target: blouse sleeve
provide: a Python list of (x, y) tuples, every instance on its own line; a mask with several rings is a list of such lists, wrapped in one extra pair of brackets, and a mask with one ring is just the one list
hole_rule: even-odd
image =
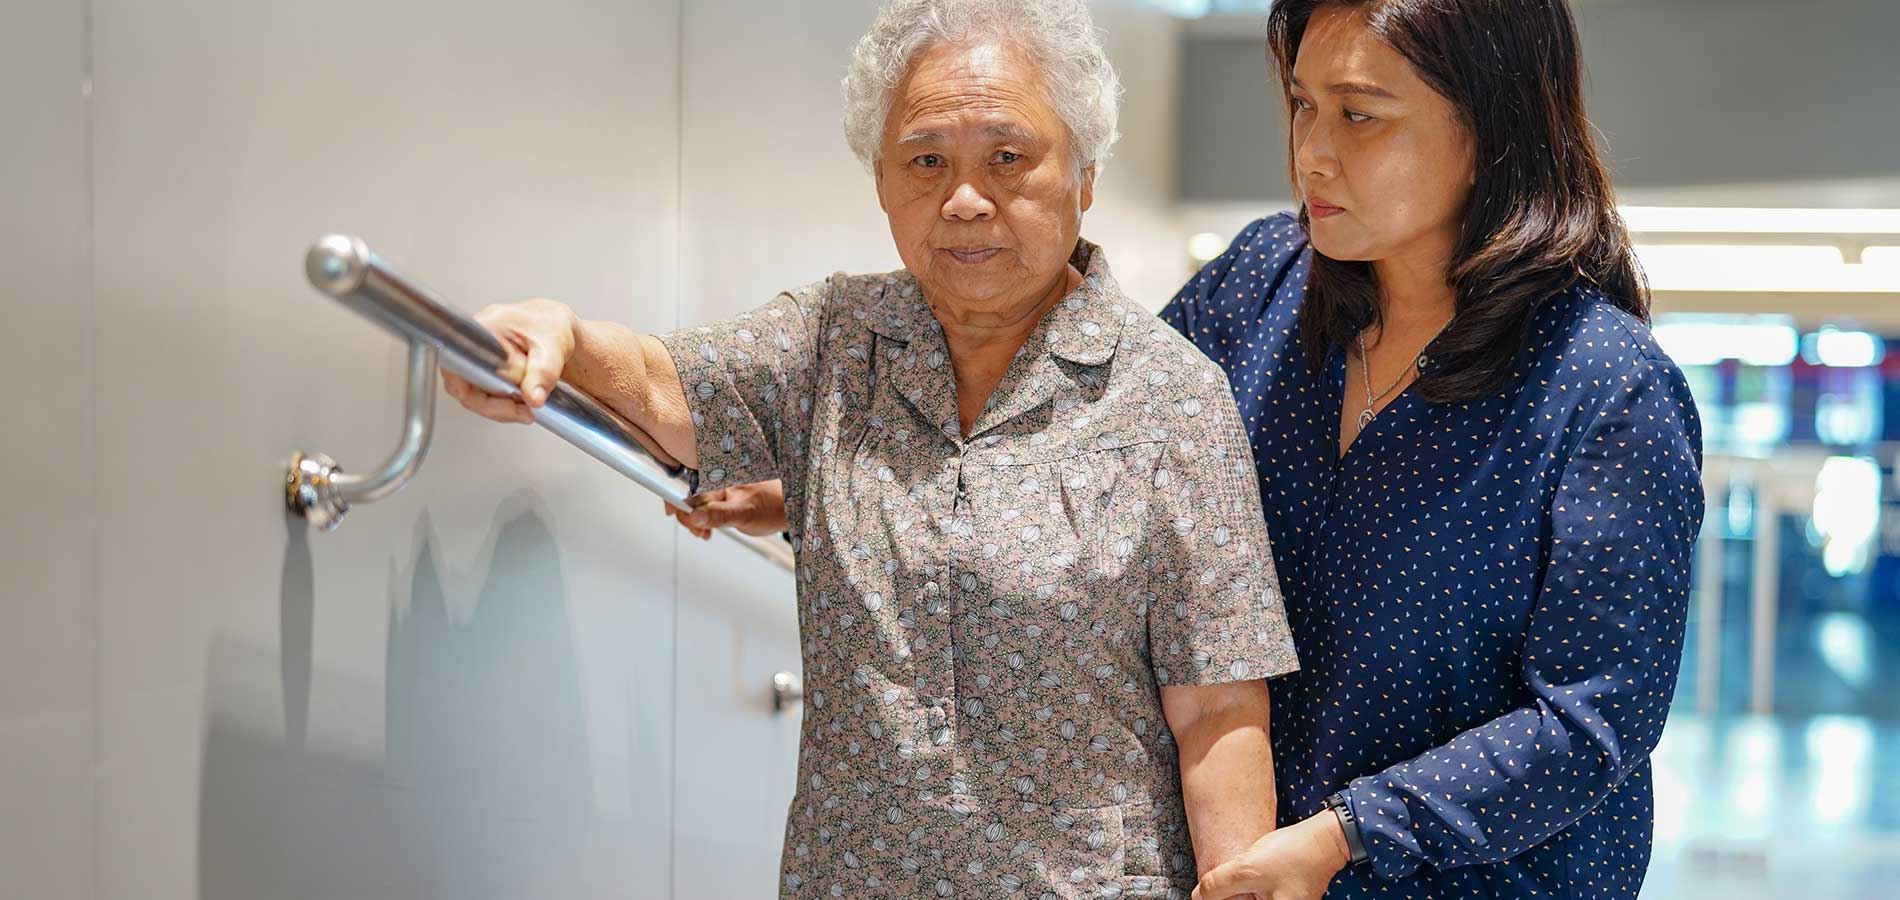
[(1151, 477), (1160, 500), (1153, 520), (1168, 538), (1162, 541), (1170, 577), (1160, 581), (1168, 587), (1151, 599), (1147, 613), (1151, 662), (1159, 685), (1205, 685), (1274, 677), (1296, 671), (1299, 667), (1275, 567), (1250, 450), (1225, 378), (1212, 380), (1207, 391), (1183, 401), (1197, 411), (1186, 418), (1160, 458), (1160, 466)]
[(658, 336), (676, 365), (694, 426), (698, 468), (694, 476), (694, 494), (707, 493), (730, 486), (798, 475), (810, 428), (816, 380), (821, 311), (832, 282), (824, 281), (781, 294), (759, 308), (727, 320)]

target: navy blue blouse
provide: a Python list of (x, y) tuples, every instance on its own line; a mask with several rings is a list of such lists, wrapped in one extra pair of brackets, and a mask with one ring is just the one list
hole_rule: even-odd
[(1648, 758), (1663, 728), (1680, 664), (1691, 551), (1703, 514), (1700, 423), (1684, 379), (1639, 320), (1617, 309), (1594, 286), (1575, 287), (1540, 306), (1506, 388), (1471, 402), (1431, 405), (1408, 389), (1379, 414), (1343, 458), (1337, 453), (1346, 355), (1337, 351), (1317, 378), (1305, 366), (1299, 333), (1309, 259), (1305, 234), (1290, 215), (1256, 221), (1184, 288), (1161, 315), (1225, 369), (1248, 427), (1285, 601), (1304, 669), (1271, 683), (1280, 821), (1285, 825), (1314, 814), (1326, 796), (1343, 789), (1360, 823), (1371, 860), (1338, 875), (1328, 898), (1636, 897), (1649, 857), (1653, 800)]

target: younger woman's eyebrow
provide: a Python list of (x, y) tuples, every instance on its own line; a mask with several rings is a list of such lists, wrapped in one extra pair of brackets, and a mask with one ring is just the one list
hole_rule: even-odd
[[(1396, 95), (1375, 84), (1364, 82), (1341, 82), (1329, 85), (1327, 89), (1328, 93), (1364, 96), (1387, 99), (1397, 99)], [(1289, 76), (1293, 85), (1305, 90), (1306, 86), (1295, 76)]]

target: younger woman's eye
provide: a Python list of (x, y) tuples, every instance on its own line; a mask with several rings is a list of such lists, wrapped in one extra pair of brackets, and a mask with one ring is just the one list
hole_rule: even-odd
[(1344, 114), (1348, 121), (1357, 124), (1372, 120), (1372, 116), (1352, 111), (1353, 110), (1345, 110)]

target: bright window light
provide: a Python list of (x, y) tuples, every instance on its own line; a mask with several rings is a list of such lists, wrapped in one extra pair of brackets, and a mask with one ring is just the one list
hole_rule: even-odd
[(1900, 293), (1900, 209), (1805, 209), (1622, 207), (1621, 212), (1632, 233), (1637, 253), (1655, 290), (1684, 292), (1863, 293)]
[[(1848, 716), (1824, 716), (1812, 720), (1806, 729), (1805, 742), (1809, 763), (1814, 780), (1809, 792), (1811, 814), (1817, 823), (1850, 824), (1865, 819), (1877, 779), (1876, 775), (1873, 730), (1866, 719)], [(1824, 631), (1846, 614), (1835, 613), (1824, 618), (1822, 627)]]
[(1863, 368), (1878, 365), (1885, 359), (1884, 341), (1877, 335), (1864, 331), (1826, 329), (1803, 337), (1803, 358), (1813, 365), (1844, 368)]
[(1862, 235), (1893, 234), (1900, 240), (1900, 210), (1888, 209), (1712, 208), (1684, 207), (1646, 207), (1624, 206), (1619, 211), (1631, 231), (1639, 233), (1724, 233), (1747, 234)]
[[(1900, 293), (1900, 266), (1877, 262), (1845, 263), (1838, 247), (1823, 245), (1643, 244), (1639, 234), (1635, 251), (1653, 289), (1660, 291), (1746, 293), (1813, 293), (1836, 292), (1863, 293)], [(1879, 259), (1887, 258), (1875, 252), (1886, 248), (1870, 248), (1866, 253)]]
[(1789, 365), (1797, 355), (1800, 339), (1791, 316), (1673, 315), (1659, 320), (1653, 328), (1654, 336), (1671, 358), (1680, 365), (1711, 365), (1727, 360), (1735, 360), (1751, 365), (1773, 367)]
[(1790, 418), (1784, 405), (1772, 402), (1737, 403), (1732, 414), (1732, 444), (1738, 450), (1757, 455), (1766, 455), (1767, 451), (1785, 441), (1790, 429)]
[(1864, 249), (1861, 264), (1864, 268), (1878, 270), (1900, 280), (1900, 246), (1874, 246)]
[(1826, 459), (1816, 477), (1816, 493), (1813, 501), (1812, 525), (1823, 538), (1822, 561), (1827, 572), (1836, 577), (1863, 572), (1870, 561), (1880, 520), (1881, 485), (1879, 464), (1874, 460), (1866, 457), (1837, 456)]
[(1213, 0), (1147, 0), (1147, 5), (1180, 18), (1201, 18), (1213, 11)]
[(1814, 632), (1814, 640), (1821, 659), (1847, 684), (1857, 689), (1866, 688), (1872, 679), (1872, 642), (1868, 627), (1863, 617), (1854, 613), (1835, 612), (1822, 615)]
[(1876, 440), (1880, 421), (1878, 407), (1867, 402), (1867, 398), (1853, 394), (1823, 393), (1816, 401), (1815, 422), (1817, 437), (1826, 444), (1843, 447), (1860, 445)]
[(1226, 249), (1228, 242), (1219, 234), (1211, 232), (1201, 232), (1193, 235), (1189, 241), (1189, 253), (1192, 259), (1199, 263), (1204, 264), (1216, 258)]

